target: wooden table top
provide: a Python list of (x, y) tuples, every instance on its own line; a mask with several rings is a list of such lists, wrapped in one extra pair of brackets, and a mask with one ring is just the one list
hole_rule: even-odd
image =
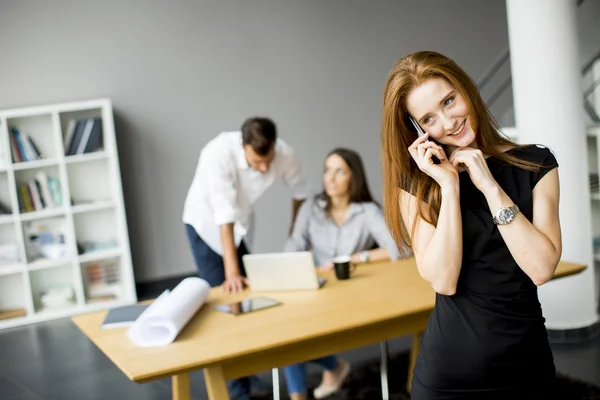
[[(357, 268), (349, 280), (338, 282), (331, 271), (323, 274), (328, 282), (319, 290), (284, 292), (268, 292), (254, 293), (248, 290), (237, 294), (225, 294), (219, 289), (212, 289), (207, 302), (185, 327), (174, 342), (164, 347), (142, 348), (136, 346), (128, 340), (125, 334), (126, 328), (102, 330), (101, 326), (106, 310), (73, 317), (73, 321), (98, 348), (133, 381), (144, 381), (175, 374), (183, 370), (196, 369), (233, 358), (283, 346), (288, 344), (343, 332), (350, 329), (413, 315), (433, 309), (435, 298), (433, 289), (418, 274), (414, 257), (399, 261), (379, 263)], [(283, 305), (239, 316), (225, 314), (212, 309), (216, 305), (235, 301), (254, 296), (262, 296), (279, 300)], [(555, 274), (555, 278), (576, 274), (584, 270), (585, 266), (561, 261)]]

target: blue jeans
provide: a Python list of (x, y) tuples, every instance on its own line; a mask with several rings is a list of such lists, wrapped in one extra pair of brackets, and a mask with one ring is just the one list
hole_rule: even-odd
[[(185, 228), (196, 265), (199, 273), (199, 277), (207, 281), (211, 287), (221, 286), (225, 279), (225, 273), (223, 260), (222, 256), (217, 253), (208, 246), (191, 225), (185, 223)], [(245, 377), (229, 381), (227, 383), (230, 394), (234, 399), (246, 400), (250, 400), (250, 391), (251, 381), (258, 381), (257, 377)], [(242, 275), (245, 276), (245, 270), (242, 261), (242, 256), (248, 252), (242, 239), (237, 251), (239, 268)]]
[[(192, 252), (200, 277), (209, 283), (211, 287), (220, 286), (225, 280), (225, 273), (223, 259), (221, 255), (212, 250), (197, 233), (195, 229), (190, 224), (184, 224)], [(242, 260), (242, 256), (249, 253), (245, 245), (243, 239), (237, 249), (238, 263), (241, 275), (246, 276), (245, 269)]]
[[(295, 364), (284, 367), (284, 373), (289, 394), (300, 393), (306, 393), (306, 362)], [(336, 369), (338, 365), (338, 361), (336, 356), (332, 355), (309, 361), (309, 362), (321, 365), (325, 370), (332, 371)]]

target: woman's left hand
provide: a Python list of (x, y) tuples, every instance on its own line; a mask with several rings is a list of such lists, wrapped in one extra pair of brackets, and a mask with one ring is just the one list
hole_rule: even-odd
[(474, 185), (484, 194), (492, 190), (498, 186), (489, 169), (484, 155), (480, 150), (467, 147), (465, 148), (458, 148), (452, 152), (449, 161), (456, 167), (463, 166), (467, 170)]

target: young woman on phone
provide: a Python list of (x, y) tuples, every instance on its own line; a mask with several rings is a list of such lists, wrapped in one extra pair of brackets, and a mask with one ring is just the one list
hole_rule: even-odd
[[(559, 220), (559, 186), (557, 162), (550, 149), (536, 145), (517, 145), (500, 134), (500, 128), (486, 107), (472, 79), (452, 60), (438, 53), (422, 51), (410, 54), (400, 59), (388, 76), (384, 94), (382, 124), (382, 157), (384, 181), (384, 212), (389, 229), (399, 246), (412, 248), (420, 275), (436, 290), (436, 305), (421, 340), (421, 349), (415, 365), (411, 396), (412, 400), (458, 399), (546, 399), (551, 397), (555, 368), (536, 288), (551, 279), (561, 256), (561, 234)], [(411, 118), (426, 134), (419, 136)]]

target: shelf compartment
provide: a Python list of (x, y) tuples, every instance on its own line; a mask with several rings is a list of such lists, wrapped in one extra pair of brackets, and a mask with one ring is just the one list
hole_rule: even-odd
[(59, 209), (63, 206), (62, 185), (60, 181), (58, 167), (56, 166), (45, 167), (15, 171), (16, 190), (20, 209), (23, 214)]
[(110, 172), (111, 168), (107, 159), (96, 159), (83, 163), (67, 164), (67, 173), (71, 198), (71, 204), (75, 205), (87, 203), (95, 203), (101, 201), (113, 201), (116, 197), (114, 193), (110, 178), (112, 176)]
[(18, 168), (25, 164), (39, 160), (52, 159), (56, 158), (57, 154), (53, 131), (52, 114), (48, 113), (7, 119), (7, 125), (11, 149), (12, 159), (15, 168)]
[(85, 301), (87, 304), (117, 301), (123, 298), (124, 292), (122, 274), (122, 266), (120, 256), (98, 261), (92, 261), (81, 264), (81, 271), (83, 282), (85, 297)]
[(115, 250), (122, 241), (118, 234), (116, 212), (113, 208), (73, 214), (73, 219), (75, 227), (75, 236), (77, 239), (77, 246), (80, 257), (85, 257), (86, 253), (99, 250), (106, 251)]
[(76, 290), (73, 267), (69, 265), (50, 269), (35, 270), (29, 272), (34, 309), (36, 313), (50, 313), (77, 307)]
[(69, 262), (74, 256), (72, 237), (65, 217), (53, 217), (23, 222), (23, 234), (26, 253), (26, 257), (28, 264), (34, 268), (39, 265), (42, 268), (49, 264)]
[(15, 273), (13, 274), (0, 276), (0, 320), (25, 317), (27, 313), (26, 298), (28, 291), (25, 290), (24, 278), (22, 273)]
[(102, 108), (94, 108), (92, 109), (68, 112), (61, 112), (59, 115), (62, 135), (63, 151), (67, 160), (73, 157), (80, 157), (85, 154), (86, 155), (104, 151), (104, 131), (102, 117)]

